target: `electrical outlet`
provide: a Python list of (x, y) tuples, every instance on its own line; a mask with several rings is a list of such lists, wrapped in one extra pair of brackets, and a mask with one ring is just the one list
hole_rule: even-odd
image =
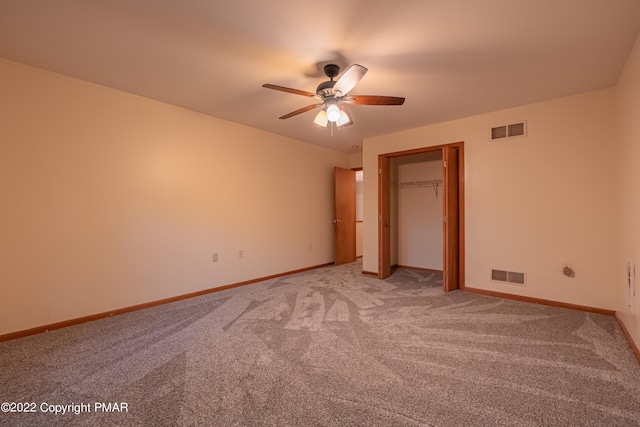
[(240, 257), (238, 258), (243, 258), (244, 256), (244, 252), (243, 250), (239, 250), (238, 256)]
[(218, 253), (213, 253), (212, 258), (212, 262), (214, 262), (214, 263), (218, 262)]

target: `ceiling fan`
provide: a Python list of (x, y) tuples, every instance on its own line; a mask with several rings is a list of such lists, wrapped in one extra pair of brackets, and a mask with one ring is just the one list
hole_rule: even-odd
[(406, 98), (399, 97), (368, 95), (350, 95), (349, 93), (365, 75), (368, 69), (358, 64), (351, 65), (337, 80), (333, 80), (340, 73), (340, 68), (334, 64), (326, 64), (324, 68), (324, 73), (330, 80), (322, 83), (316, 88), (316, 93), (270, 84), (264, 84), (263, 87), (304, 96), (319, 98), (321, 102), (304, 107), (280, 117), (280, 119), (285, 119), (322, 107), (321, 111), (316, 115), (314, 122), (321, 126), (326, 127), (328, 123), (335, 123), (338, 127), (354, 124), (344, 104), (369, 105), (402, 105)]

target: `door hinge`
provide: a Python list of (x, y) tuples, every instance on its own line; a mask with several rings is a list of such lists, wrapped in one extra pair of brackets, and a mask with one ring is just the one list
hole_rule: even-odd
[(447, 222), (447, 216), (444, 216), (443, 220), (446, 224)]
[(443, 160), (443, 165), (446, 169), (447, 165), (447, 161), (445, 160)]
[(380, 167), (378, 170), (379, 175), (382, 174), (382, 170)]

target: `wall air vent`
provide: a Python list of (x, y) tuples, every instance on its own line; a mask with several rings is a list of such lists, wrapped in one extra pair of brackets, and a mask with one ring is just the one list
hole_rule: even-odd
[(492, 269), (491, 272), (491, 280), (501, 282), (522, 286), (526, 286), (526, 277), (525, 273), (519, 272), (513, 272), (509, 271)]
[(491, 141), (495, 140), (509, 138), (517, 137), (526, 136), (526, 121), (522, 122), (499, 126), (491, 128)]

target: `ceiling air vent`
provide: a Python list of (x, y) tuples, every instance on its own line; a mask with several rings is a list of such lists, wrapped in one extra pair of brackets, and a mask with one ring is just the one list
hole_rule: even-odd
[(509, 138), (517, 137), (526, 136), (526, 122), (523, 122), (506, 125), (499, 126), (491, 128), (491, 141), (495, 140)]
[(522, 286), (526, 286), (526, 277), (525, 273), (519, 272), (513, 272), (509, 271), (492, 269), (491, 272), (491, 280), (501, 282)]

